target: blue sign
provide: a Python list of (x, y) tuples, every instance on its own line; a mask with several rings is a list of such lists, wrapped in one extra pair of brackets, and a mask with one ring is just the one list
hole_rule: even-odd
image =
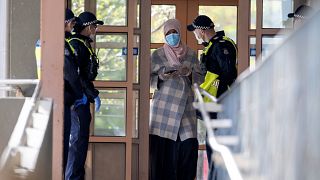
[(256, 56), (256, 48), (250, 48), (250, 56)]
[[(134, 47), (133, 50), (133, 55), (135, 56), (139, 54), (139, 48), (138, 47)], [(123, 48), (122, 49), (122, 55), (127, 55), (128, 53), (127, 52), (127, 48), (125, 47)]]

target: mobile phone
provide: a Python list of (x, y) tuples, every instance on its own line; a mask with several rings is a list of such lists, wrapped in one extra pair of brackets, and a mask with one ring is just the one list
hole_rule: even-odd
[(171, 69), (173, 70), (169, 70), (164, 73), (166, 74), (170, 74), (178, 70), (175, 69)]

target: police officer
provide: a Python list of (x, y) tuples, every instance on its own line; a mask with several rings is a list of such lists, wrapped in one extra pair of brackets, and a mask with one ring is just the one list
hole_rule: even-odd
[(289, 13), (288, 16), (289, 18), (293, 18), (293, 27), (296, 28), (300, 27), (306, 19), (311, 18), (309, 17), (313, 14), (313, 10), (314, 11), (312, 7), (305, 5), (300, 5), (295, 11), (294, 13)]
[[(215, 32), (215, 25), (209, 17), (204, 15), (200, 15), (191, 24), (187, 26), (188, 31), (193, 31), (194, 34), (199, 43), (204, 45), (205, 47), (201, 56), (200, 64), (204, 72), (206, 72), (205, 81), (204, 83), (200, 85), (200, 86), (214, 96), (218, 97), (225, 92), (228, 88), (235, 80), (237, 76), (237, 49), (235, 44), (230, 38), (226, 37), (224, 31)], [(212, 173), (214, 170), (214, 164), (211, 160), (212, 151), (207, 140), (206, 147), (208, 160)], [(216, 118), (216, 114), (210, 114), (211, 118)]]
[(86, 96), (84, 96), (81, 86), (80, 79), (78, 72), (78, 66), (76, 62), (75, 56), (73, 53), (67, 40), (71, 36), (71, 32), (76, 22), (76, 18), (71, 10), (66, 9), (65, 14), (65, 37), (64, 56), (65, 54), (64, 63), (64, 133), (63, 166), (65, 172), (67, 159), (68, 159), (69, 142), (71, 123), (71, 113), (70, 111), (72, 106), (77, 107), (82, 104), (86, 104)]
[[(90, 108), (90, 103), (95, 103), (96, 111), (99, 111), (100, 105), (99, 91), (95, 89), (93, 83), (98, 73), (99, 62), (93, 49), (90, 43), (92, 43), (96, 33), (97, 25), (102, 25), (104, 22), (97, 20), (95, 15), (90, 12), (84, 12), (79, 15), (74, 30), (76, 34), (71, 36), (68, 41), (71, 46), (73, 52), (75, 53), (77, 62), (79, 66), (79, 72), (80, 76), (81, 86), (87, 98), (88, 102), (83, 106), (78, 106), (72, 114), (72, 128), (78, 127), (78, 133), (71, 133), (70, 147), (69, 152), (68, 163), (65, 178), (68, 179), (84, 179), (85, 169), (84, 171), (84, 166), (86, 159), (88, 146), (89, 136), (90, 123), (91, 119)], [(75, 121), (78, 124), (74, 124)]]

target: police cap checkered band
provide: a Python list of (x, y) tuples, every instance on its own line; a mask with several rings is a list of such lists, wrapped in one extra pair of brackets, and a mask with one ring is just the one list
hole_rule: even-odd
[(211, 19), (207, 16), (203, 15), (199, 15), (193, 22), (193, 23), (187, 26), (188, 31), (194, 31), (196, 29), (201, 29), (205, 30), (209, 29), (214, 28), (214, 24)]
[(289, 13), (288, 16), (290, 18), (297, 18), (304, 19), (309, 17), (313, 12), (313, 8), (309, 7), (311, 6), (304, 5), (299, 6), (297, 9), (296, 9), (294, 13)]
[(76, 23), (79, 23), (79, 25), (84, 26), (88, 26), (93, 24), (97, 24), (102, 25), (104, 24), (103, 21), (97, 20), (96, 16), (93, 13), (89, 12), (84, 12), (80, 14), (78, 18), (79, 20), (80, 21)]
[(88, 26), (94, 24), (99, 24), (100, 21), (96, 20), (93, 21), (89, 22), (88, 22), (81, 24), (84, 26)]
[(73, 18), (66, 20), (65, 19), (65, 23), (69, 23), (75, 21), (76, 19), (76, 17), (73, 17)]

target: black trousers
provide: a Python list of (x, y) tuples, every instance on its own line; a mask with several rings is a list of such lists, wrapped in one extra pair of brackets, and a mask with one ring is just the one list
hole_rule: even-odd
[(177, 142), (169, 139), (164, 138), (154, 135), (150, 135), (150, 171), (149, 175), (150, 175), (149, 179), (152, 180), (194, 180), (196, 176), (197, 167), (198, 151), (198, 142), (196, 138), (191, 138), (183, 141), (182, 142), (178, 136)]
[(71, 106), (66, 104), (64, 104), (64, 128), (63, 151), (63, 172), (65, 173), (66, 166), (68, 158), (69, 145), (69, 141), (71, 125)]
[(84, 180), (85, 173), (85, 169), (84, 167), (87, 155), (88, 145), (89, 140), (90, 124), (91, 120), (90, 105), (88, 102), (86, 105), (80, 105), (76, 110), (71, 112), (71, 120), (71, 137), (69, 141), (70, 145), (69, 150), (67, 165), (65, 176), (65, 180)]

